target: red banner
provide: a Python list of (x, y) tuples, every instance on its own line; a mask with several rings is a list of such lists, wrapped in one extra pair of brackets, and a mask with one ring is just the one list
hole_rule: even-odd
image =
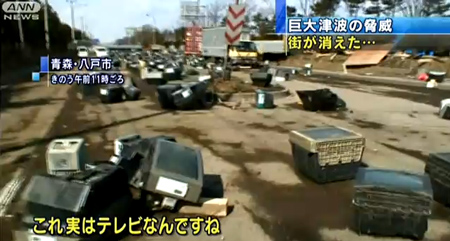
[(201, 26), (191, 26), (193, 27), (188, 27), (186, 28), (185, 37), (185, 54), (192, 55), (201, 55), (202, 47), (203, 30)]

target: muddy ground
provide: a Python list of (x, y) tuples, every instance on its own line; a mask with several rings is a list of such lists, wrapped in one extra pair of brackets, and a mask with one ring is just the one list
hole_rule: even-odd
[[(263, 87), (254, 85), (253, 86), (251, 82), (245, 82), (244, 79), (233, 76), (230, 80), (225, 80), (220, 78), (214, 80), (214, 84), (210, 87), (216, 92), (223, 93), (249, 93), (254, 92), (259, 89), (270, 91), (278, 91), (283, 90), (283, 88), (278, 86)], [(246, 79), (249, 80), (248, 76)]]
[[(449, 122), (437, 118), (436, 102), (449, 94), (443, 91), (399, 86), (390, 86), (322, 79), (305, 79), (282, 83), (291, 90), (312, 89), (327, 87), (340, 95), (348, 104), (348, 111), (337, 113), (310, 113), (302, 110), (295, 95), (276, 101), (277, 108), (272, 110), (257, 110), (247, 103), (234, 110), (219, 105), (208, 111), (173, 112), (161, 110), (155, 100), (154, 88), (139, 82), (143, 95), (142, 100), (109, 105), (100, 104), (97, 100), (81, 101), (76, 99), (76, 87), (58, 86), (46, 88), (45, 83), (35, 84), (37, 89), (17, 93), (15, 102), (20, 102), (21, 95), (29, 97), (29, 101), (42, 99), (49, 100), (55, 98), (53, 102), (41, 104), (6, 108), (2, 114), (2, 133), (6, 132), (3, 123), (7, 122), (10, 129), (2, 137), (2, 163), (6, 154), (10, 158), (24, 156), (17, 161), (4, 162), (1, 166), (2, 185), (15, 168), (24, 167), (31, 173), (45, 170), (45, 145), (53, 138), (81, 136), (87, 139), (92, 160), (107, 160), (112, 153), (114, 138), (131, 133), (138, 133), (144, 136), (162, 134), (175, 136), (180, 143), (201, 148), (206, 173), (220, 175), (223, 181), (226, 196), (235, 207), (232, 213), (221, 221), (222, 234), (218, 236), (205, 236), (131, 237), (126, 240), (207, 240), (342, 241), (405, 240), (398, 238), (379, 238), (360, 236), (349, 230), (352, 217), (351, 201), (353, 181), (348, 181), (324, 185), (316, 185), (294, 171), (287, 135), (288, 131), (327, 125), (334, 125), (349, 128), (364, 135), (368, 139), (363, 161), (369, 166), (422, 172), (429, 152), (450, 150)], [(435, 203), (426, 238), (431, 241), (450, 241), (450, 210)], [(12, 129), (15, 123), (24, 123), (20, 128)], [(46, 116), (45, 121), (40, 121), (39, 115)], [(26, 116), (34, 112), (38, 113), (33, 117)], [(50, 130), (45, 134), (46, 126)]]

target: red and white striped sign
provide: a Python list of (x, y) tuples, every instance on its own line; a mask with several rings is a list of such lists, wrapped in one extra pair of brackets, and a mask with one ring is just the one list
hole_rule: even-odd
[(226, 22), (226, 28), (225, 37), (227, 41), (228, 45), (234, 45), (239, 43), (242, 29), (245, 21), (245, 5), (241, 4), (237, 4), (233, 5), (230, 5), (228, 11)]

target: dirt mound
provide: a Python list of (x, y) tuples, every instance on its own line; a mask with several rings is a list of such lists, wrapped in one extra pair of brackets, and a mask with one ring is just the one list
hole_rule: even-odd
[(276, 91), (283, 90), (283, 87), (279, 86), (273, 86), (264, 88), (252, 85), (251, 83), (246, 83), (240, 79), (233, 76), (230, 80), (218, 79), (215, 80), (212, 88), (213, 88), (215, 92), (224, 93), (249, 93), (254, 92), (259, 89), (269, 91)]
[[(383, 76), (395, 76), (399, 77), (414, 76), (423, 71), (440, 71), (447, 72), (447, 76), (450, 77), (450, 58), (442, 58), (434, 60), (430, 62), (420, 63), (420, 59), (404, 58), (390, 55), (385, 58), (376, 66), (350, 68), (346, 69), (350, 72), (361, 74), (367, 74)], [(324, 55), (322, 56), (314, 54), (303, 54), (290, 57), (288, 60), (282, 62), (281, 65), (297, 66), (300, 67), (308, 63), (312, 64), (313, 68), (334, 71), (343, 71), (343, 63), (347, 60), (348, 56), (346, 55)]]

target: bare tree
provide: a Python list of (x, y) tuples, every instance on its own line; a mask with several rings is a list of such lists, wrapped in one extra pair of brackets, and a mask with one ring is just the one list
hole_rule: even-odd
[(215, 0), (215, 2), (213, 2), (206, 7), (206, 17), (209, 24), (210, 25), (214, 27), (215, 27), (219, 25), (226, 14), (226, 4), (219, 0)]
[(403, 16), (408, 17), (418, 17), (422, 16), (424, 6), (423, 1), (424, 0), (405, 0), (402, 2), (404, 3), (399, 6), (398, 7), (401, 12)]
[(265, 16), (271, 16), (275, 15), (275, 8), (274, 1), (272, 0), (263, 0), (263, 2), (268, 6), (265, 8), (261, 8), (257, 11), (260, 12)]
[(364, 0), (344, 0), (344, 2), (346, 6), (348, 12), (351, 18), (352, 17), (357, 17), (359, 13), (363, 8), (363, 6), (366, 1)]
[(303, 16), (310, 16), (311, 14), (311, 7), (316, 4), (317, 1), (318, 3), (318, 0), (299, 0), (298, 14), (302, 15)]
[(448, 12), (450, 8), (450, 4), (448, 1), (436, 0), (404, 0), (399, 9), (402, 12), (404, 16), (409, 17), (420, 17), (441, 16), (445, 16), (447, 11)]

